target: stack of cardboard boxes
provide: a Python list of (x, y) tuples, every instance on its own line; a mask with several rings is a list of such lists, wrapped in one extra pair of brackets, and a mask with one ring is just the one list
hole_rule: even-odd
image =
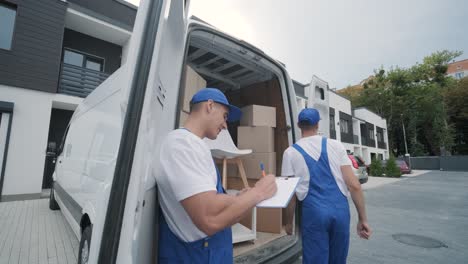
[(190, 111), (190, 101), (194, 94), (201, 89), (206, 87), (207, 81), (203, 78), (189, 66), (186, 66), (185, 69), (186, 74), (184, 79), (182, 81), (182, 86), (184, 97), (183, 95), (182, 110), (180, 113), (179, 120), (179, 124), (181, 127), (187, 118)]
[[(251, 186), (263, 175), (259, 165), (263, 162), (266, 174), (271, 174), (276, 175), (276, 154), (274, 148), (275, 144), (274, 130), (276, 126), (276, 109), (272, 107), (256, 105), (250, 105), (242, 108), (243, 115), (237, 132), (238, 146), (239, 149), (252, 149), (253, 153), (241, 158), (245, 169), (246, 175), (249, 180)], [(258, 208), (257, 211), (257, 231), (273, 233), (280, 233), (282, 228), (282, 216), (281, 209)], [(243, 222), (244, 225), (248, 226), (249, 222)]]

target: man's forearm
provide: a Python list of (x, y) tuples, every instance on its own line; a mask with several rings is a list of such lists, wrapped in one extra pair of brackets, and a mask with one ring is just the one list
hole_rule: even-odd
[(237, 223), (249, 213), (252, 208), (256, 206), (261, 200), (261, 199), (255, 189), (251, 189), (238, 196), (232, 198), (228, 204), (221, 210), (218, 213), (215, 217), (221, 222), (222, 226), (229, 226), (233, 225)]
[(366, 222), (367, 220), (367, 218), (365, 204), (363, 191), (360, 189), (358, 190), (350, 190), (351, 196), (357, 211), (358, 215), (359, 221), (363, 221)]
[(211, 235), (221, 230), (238, 222), (257, 204), (263, 200), (273, 196), (277, 189), (274, 175), (269, 175), (259, 180), (254, 187), (238, 196), (232, 196), (224, 194), (218, 194), (213, 191), (205, 192), (194, 195), (181, 201), (183, 206), (196, 226), (207, 235)]

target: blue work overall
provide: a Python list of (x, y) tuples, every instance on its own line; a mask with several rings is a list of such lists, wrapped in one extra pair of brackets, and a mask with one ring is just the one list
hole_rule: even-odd
[(349, 244), (349, 237), (350, 217), (348, 201), (346, 196), (341, 192), (331, 171), (327, 151), (327, 140), (324, 136), (322, 140), (320, 157), (317, 162), (298, 145), (294, 143), (293, 147), (303, 155), (309, 171), (310, 179), (308, 194), (302, 202), (302, 213), (301, 224), (303, 255), (303, 263), (323, 264), (328, 263), (337, 264), (346, 262)]
[[(160, 209), (159, 242), (159, 248), (158, 263), (168, 263), (173, 264), (184, 263), (198, 263), (202, 264), (217, 263), (233, 263), (232, 231), (230, 227), (226, 228), (211, 236), (192, 242), (185, 242), (180, 239), (170, 230), (161, 210)], [(221, 183), (219, 171), (217, 169), (217, 193), (225, 193)]]

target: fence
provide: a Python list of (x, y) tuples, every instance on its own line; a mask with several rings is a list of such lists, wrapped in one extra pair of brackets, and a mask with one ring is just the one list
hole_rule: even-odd
[(411, 165), (412, 169), (435, 170), (459, 171), (468, 171), (468, 156), (430, 156), (426, 157), (411, 157)]

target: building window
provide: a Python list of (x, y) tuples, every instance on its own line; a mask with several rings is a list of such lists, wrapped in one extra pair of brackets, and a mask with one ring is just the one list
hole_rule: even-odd
[(458, 72), (456, 73), (455, 74), (455, 78), (458, 79), (462, 79), (464, 76), (464, 72)]
[(375, 140), (374, 130), (372, 129), (370, 129), (369, 132), (369, 137), (371, 140)]
[(67, 49), (64, 50), (63, 62), (66, 64), (73, 65), (79, 67), (86, 68), (91, 70), (100, 71), (102, 72), (104, 69), (104, 59), (92, 56), (75, 51)]
[(317, 86), (315, 88), (315, 97), (319, 99), (324, 100), (325, 98), (324, 93), (324, 89)]
[(340, 129), (341, 133), (349, 134), (347, 133), (349, 133), (349, 129), (347, 128), (349, 128), (348, 124), (349, 124), (348, 120), (342, 119), (340, 119)]
[(383, 142), (383, 134), (382, 133), (378, 131), (377, 134), (377, 141), (379, 142)]
[(14, 30), (15, 25), (16, 11), (16, 7), (2, 2), (0, 2), (0, 49), (11, 50)]
[(331, 131), (335, 131), (335, 119), (334, 115), (330, 115), (330, 129)]

